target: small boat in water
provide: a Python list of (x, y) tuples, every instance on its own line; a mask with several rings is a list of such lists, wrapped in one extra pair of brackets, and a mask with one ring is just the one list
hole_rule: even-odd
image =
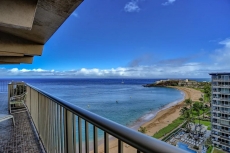
[(124, 84), (124, 83), (123, 79), (121, 83)]

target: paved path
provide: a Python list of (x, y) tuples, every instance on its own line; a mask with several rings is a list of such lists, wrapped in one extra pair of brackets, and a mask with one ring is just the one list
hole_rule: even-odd
[[(13, 125), (11, 120), (7, 120), (2, 122), (0, 122), (0, 153), (42, 153), (42, 150), (37, 137), (33, 129), (29, 118), (26, 112), (22, 112), (24, 113), (19, 113), (14, 115), (15, 121), (15, 128)], [(1, 93), (0, 91), (0, 113), (3, 114), (8, 114), (7, 95), (7, 93)]]

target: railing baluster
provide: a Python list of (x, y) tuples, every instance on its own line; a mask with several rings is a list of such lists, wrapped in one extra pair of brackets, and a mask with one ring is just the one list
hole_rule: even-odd
[(54, 152), (54, 107), (53, 106), (54, 104), (51, 100), (51, 152)]
[(122, 141), (118, 139), (118, 153), (123, 153), (123, 142)]
[(78, 135), (79, 139), (78, 137), (79, 145), (79, 153), (82, 153), (82, 121), (80, 117), (78, 117)]
[(64, 123), (64, 132), (63, 130), (64, 134), (64, 152), (67, 153), (68, 151), (68, 142), (67, 138), (68, 140), (67, 135), (68, 135), (67, 132), (67, 109), (63, 108), (64, 112), (63, 113), (64, 117), (63, 115)]
[(93, 128), (94, 130), (94, 153), (98, 153), (98, 129), (94, 124)]
[(109, 153), (109, 134), (106, 132), (104, 132), (104, 151), (105, 153)]
[(55, 152), (59, 152), (58, 149), (58, 145), (59, 147), (58, 142), (58, 133), (59, 135), (58, 130), (58, 126), (57, 122), (59, 122), (57, 120), (58, 116), (57, 109), (57, 105), (58, 104), (54, 103), (55, 105), (54, 109), (55, 113), (53, 114), (55, 114), (54, 118), (55, 126), (55, 133), (54, 131), (55, 135)]
[(60, 142), (60, 111), (59, 107), (61, 107), (57, 104), (56, 110), (57, 114), (55, 115), (57, 115), (56, 120), (56, 125), (57, 131), (56, 136), (57, 138), (56, 142), (57, 140), (57, 152), (61, 152), (60, 147), (61, 147)]
[(76, 151), (76, 142), (75, 138), (76, 140), (75, 133), (76, 135), (75, 122), (75, 115), (71, 112), (67, 110), (67, 115), (66, 113), (67, 117), (66, 120), (67, 120), (66, 124), (67, 128), (66, 127), (67, 132), (66, 130), (67, 138), (67, 146), (68, 148), (67, 151), (68, 149), (67, 153), (75, 153)]
[(60, 132), (61, 138), (61, 153), (65, 151), (64, 148), (64, 143), (65, 145), (64, 140), (65, 142), (64, 137), (64, 108), (60, 106), (60, 119), (61, 125), (60, 126), (61, 130), (60, 128), (61, 134)]
[(51, 146), (51, 107), (50, 100), (48, 100), (48, 109), (49, 107), (48, 114), (49, 114), (48, 119), (49, 117), (48, 124), (48, 152), (52, 151), (50, 150)]
[(85, 150), (86, 148), (85, 152), (88, 153), (89, 151), (89, 126), (87, 121), (85, 121)]

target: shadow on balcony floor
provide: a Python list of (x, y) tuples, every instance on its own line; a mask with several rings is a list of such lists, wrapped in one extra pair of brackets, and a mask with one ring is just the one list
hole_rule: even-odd
[[(1, 122), (0, 123), (0, 153), (42, 153), (43, 151), (40, 145), (37, 137), (34, 130), (27, 113), (25, 112), (21, 112), (23, 113), (14, 114), (15, 122), (15, 127), (13, 126), (12, 121), (13, 120), (8, 120)], [(8, 114), (7, 93), (0, 93), (0, 113), (3, 114)]]

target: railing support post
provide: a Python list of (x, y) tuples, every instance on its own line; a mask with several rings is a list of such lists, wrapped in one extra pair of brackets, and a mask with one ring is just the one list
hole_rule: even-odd
[(66, 116), (65, 129), (66, 138), (65, 142), (66, 140), (66, 144), (67, 150), (66, 148), (67, 153), (75, 153), (76, 151), (76, 119), (75, 115), (71, 112), (67, 110), (64, 112), (66, 112)]

